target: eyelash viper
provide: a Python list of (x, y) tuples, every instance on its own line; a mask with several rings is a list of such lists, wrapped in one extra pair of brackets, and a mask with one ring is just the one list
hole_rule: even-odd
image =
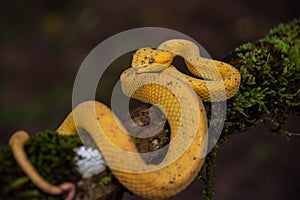
[[(134, 143), (111, 110), (101, 103), (96, 101), (83, 102), (72, 111), (56, 131), (61, 134), (74, 134), (83, 129), (89, 133), (104, 156), (107, 163), (115, 177), (128, 189), (134, 193), (147, 199), (166, 199), (177, 194), (186, 188), (195, 179), (203, 164), (204, 158), (199, 156), (200, 152), (204, 152), (206, 147), (207, 121), (205, 110), (202, 101), (224, 101), (234, 95), (238, 90), (240, 82), (240, 75), (237, 69), (226, 63), (201, 57), (197, 45), (187, 40), (175, 39), (166, 41), (159, 45), (157, 49), (145, 48), (137, 50), (133, 56), (132, 66), (121, 74), (121, 81), (122, 89), (125, 94), (141, 101), (157, 105), (165, 112), (171, 128), (171, 141), (166, 155), (162, 162), (156, 165), (147, 164), (139, 157)], [(18, 132), (11, 138), (10, 143), (17, 161), (28, 176), (36, 185), (46, 192), (57, 194), (70, 189), (68, 199), (72, 199), (74, 192), (68, 184), (64, 187), (48, 184), (35, 170), (24, 153), (23, 144), (28, 138), (25, 132)], [(171, 64), (175, 56), (180, 56), (184, 58), (188, 69), (196, 76), (204, 78), (204, 80), (188, 76), (180, 72)], [(199, 96), (193, 102), (194, 94), (189, 91), (191, 87)], [(111, 144), (119, 147), (114, 149)], [(136, 156), (127, 155), (132, 153)]]

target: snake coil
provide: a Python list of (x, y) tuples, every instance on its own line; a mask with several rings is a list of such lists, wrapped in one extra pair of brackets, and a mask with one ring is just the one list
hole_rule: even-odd
[[(159, 45), (157, 49), (145, 48), (140, 49), (134, 54), (131, 67), (123, 72), (120, 77), (123, 92), (128, 96), (144, 102), (154, 104), (161, 108), (167, 117), (171, 130), (171, 139), (166, 156), (158, 165), (146, 164), (139, 155), (133, 141), (111, 110), (101, 103), (96, 101), (90, 101), (84, 102), (77, 106), (67, 117), (56, 131), (61, 134), (77, 134), (77, 130), (83, 129), (89, 133), (102, 153), (112, 172), (122, 185), (134, 193), (147, 199), (166, 199), (177, 194), (186, 188), (195, 178), (203, 165), (204, 157), (199, 156), (200, 152), (205, 152), (206, 145), (207, 121), (205, 110), (202, 101), (224, 101), (234, 95), (238, 90), (240, 82), (240, 74), (235, 68), (226, 63), (201, 57), (197, 45), (187, 40), (175, 39), (166, 41)], [(39, 187), (43, 187), (45, 192), (53, 186), (46, 185), (44, 179), (36, 179), (37, 173), (26, 159), (18, 159), (19, 154), (15, 153), (16, 160), (24, 170), (32, 181)], [(204, 79), (193, 78), (180, 72), (171, 64), (175, 56), (180, 56), (184, 58), (188, 69), (195, 75)], [(16, 140), (12, 140), (11, 145), (14, 146)], [(12, 149), (16, 152), (23, 149)], [(56, 188), (58, 192), (63, 191)]]

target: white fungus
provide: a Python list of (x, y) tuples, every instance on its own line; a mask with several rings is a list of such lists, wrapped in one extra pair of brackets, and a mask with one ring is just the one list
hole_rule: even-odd
[(106, 167), (104, 159), (102, 155), (97, 149), (93, 149), (89, 147), (82, 146), (79, 148), (74, 149), (74, 150), (77, 154), (77, 156), (75, 158), (77, 167), (79, 172), (83, 178), (89, 178), (102, 172), (106, 169)]

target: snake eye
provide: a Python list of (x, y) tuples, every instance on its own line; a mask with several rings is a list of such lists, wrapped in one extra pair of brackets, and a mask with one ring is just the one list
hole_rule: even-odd
[(150, 64), (154, 63), (154, 59), (152, 57), (149, 61), (149, 65)]

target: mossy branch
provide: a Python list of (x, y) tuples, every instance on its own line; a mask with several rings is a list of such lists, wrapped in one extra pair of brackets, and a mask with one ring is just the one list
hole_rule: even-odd
[(299, 115), (300, 107), (300, 103), (299, 99), (300, 95), (299, 81), (300, 77), (300, 20), (299, 18), (287, 24), (281, 24), (277, 27), (271, 30), (267, 36), (255, 43), (248, 43), (236, 48), (234, 52), (224, 59), (227, 62), (238, 68), (241, 74), (242, 80), (239, 91), (234, 97), (228, 101), (228, 106), (226, 124), (223, 133), (225, 135), (243, 131), (253, 126), (260, 121), (267, 122), (270, 126), (272, 132), (281, 133), (288, 137), (294, 134), (284, 129), (284, 125), (289, 115), (292, 114)]
[(300, 17), (287, 24), (281, 24), (277, 27), (273, 29), (262, 39), (255, 43), (246, 43), (235, 49), (234, 52), (227, 56), (224, 61), (238, 68), (241, 74), (241, 84), (238, 93), (231, 99), (227, 101), (226, 121), (220, 139), (213, 149), (206, 158), (206, 162), (200, 173), (200, 178), (205, 182), (206, 186), (203, 193), (205, 199), (213, 199), (212, 176), (212, 170), (219, 147), (230, 135), (246, 131), (261, 122), (264, 122), (269, 127), (271, 132), (283, 135), (288, 138), (294, 135), (298, 135), (298, 133), (293, 133), (285, 129), (284, 126), (290, 114), (299, 116), (300, 106), (300, 89), (299, 85), (300, 75)]
[[(300, 110), (300, 103), (299, 99), (300, 95), (299, 83), (300, 75), (300, 17), (287, 24), (281, 24), (277, 27), (271, 30), (267, 36), (255, 43), (248, 43), (236, 48), (233, 53), (227, 56), (224, 60), (239, 69), (242, 78), (239, 92), (231, 99), (227, 103), (226, 122), (221, 136), (214, 148), (207, 157), (204, 165), (199, 175), (206, 185), (203, 193), (205, 199), (213, 199), (212, 179), (213, 175), (212, 170), (219, 146), (231, 135), (242, 132), (253, 127), (260, 122), (264, 122), (269, 126), (271, 131), (285, 136), (288, 138), (296, 134), (284, 129), (284, 126), (290, 114), (299, 116)], [(82, 145), (78, 136), (61, 136), (54, 132), (46, 131), (30, 139), (26, 144), (25, 149), (31, 161), (44, 178), (55, 185), (65, 181), (72, 181), (77, 183), (78, 189), (77, 198), (94, 199), (121, 199), (124, 190), (108, 171), (102, 173), (87, 180), (83, 180), (76, 169), (74, 160), (75, 154), (73, 149)], [(9, 147), (0, 148), (0, 169), (2, 176), (0, 180), (0, 196), (6, 199), (60, 199), (62, 196), (50, 196), (42, 192), (31, 183), (16, 163)], [(167, 127), (162, 134), (152, 138), (152, 142), (155, 139), (168, 138)], [(145, 146), (145, 142), (137, 141), (137, 145)], [(148, 110), (144, 107), (140, 107), (139, 110)], [(149, 149), (152, 143), (148, 139)], [(165, 145), (166, 141), (160, 143), (160, 145)]]

